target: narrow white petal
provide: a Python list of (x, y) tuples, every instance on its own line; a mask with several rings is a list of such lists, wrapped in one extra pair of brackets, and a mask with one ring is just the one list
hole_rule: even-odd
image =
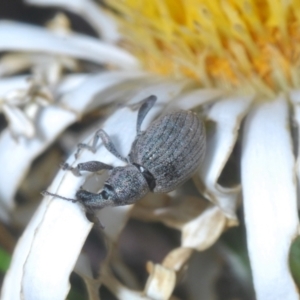
[(225, 99), (214, 104), (207, 115), (207, 119), (215, 122), (215, 128), (212, 133), (208, 133), (206, 155), (203, 164), (200, 169), (200, 175), (205, 185), (205, 195), (220, 207), (228, 217), (234, 219), (238, 192), (240, 191), (240, 187), (227, 188), (223, 187), (218, 184), (218, 180), (225, 165), (232, 151), (236, 141), (241, 121), (248, 110), (251, 103), (252, 97), (242, 97), (238, 98)]
[(285, 97), (281, 96), (272, 101), (257, 105), (248, 116), (245, 125), (242, 154), (242, 180), (245, 216), (247, 231), (247, 241), (253, 275), (254, 284), (258, 300), (288, 300), (299, 299), (299, 294), (291, 276), (288, 264), (288, 260), (290, 245), (297, 232), (298, 223), (296, 199), (295, 162), (293, 154), (291, 139), (289, 130), (288, 105)]
[(6, 21), (0, 21), (0, 51), (30, 51), (54, 54), (65, 55), (98, 63), (111, 64), (123, 68), (134, 69), (138, 69), (138, 62), (132, 55), (118, 47), (102, 42), (98, 39), (78, 34), (73, 34), (61, 36), (47, 30), (43, 28), (26, 24)]
[(9, 124), (8, 123), (9, 130), (14, 137), (25, 136), (28, 138), (32, 138), (34, 136), (35, 132), (34, 124), (22, 110), (14, 106), (6, 105), (8, 104), (3, 104), (2, 107), (3, 112)]
[(101, 38), (105, 41), (114, 43), (120, 39), (120, 35), (117, 30), (117, 25), (113, 19), (98, 5), (94, 2), (90, 0), (25, 0), (28, 4), (44, 6), (49, 6), (62, 7), (69, 10), (81, 15), (88, 22), (89, 22), (98, 33), (101, 34)]
[(90, 74), (86, 74), (82, 73), (83, 74), (71, 74), (67, 76), (66, 76), (62, 79), (61, 80), (58, 86), (56, 86), (55, 95), (55, 96), (59, 97), (64, 94), (69, 93), (73, 90), (80, 86), (84, 82), (90, 77)]

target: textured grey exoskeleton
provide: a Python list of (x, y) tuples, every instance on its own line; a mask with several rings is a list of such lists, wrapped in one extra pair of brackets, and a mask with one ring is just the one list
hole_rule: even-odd
[(137, 135), (132, 145), (131, 150), (127, 159), (121, 156), (118, 152), (107, 134), (101, 129), (96, 132), (92, 146), (85, 144), (79, 144), (78, 149), (86, 148), (95, 153), (98, 140), (101, 139), (107, 150), (128, 164), (123, 167), (113, 167), (98, 161), (94, 161), (78, 164), (76, 168), (72, 168), (68, 164), (64, 164), (63, 168), (67, 170), (71, 170), (75, 175), (80, 176), (80, 171), (85, 171), (96, 172), (105, 169), (110, 170), (110, 174), (101, 191), (97, 194), (91, 193), (85, 190), (79, 190), (76, 194), (76, 200), (66, 198), (46, 192), (48, 194), (68, 200), (77, 201), (81, 202), (85, 207), (93, 209), (100, 209), (106, 206), (117, 206), (135, 203), (149, 192), (161, 193), (170, 192), (189, 178), (195, 172), (202, 160), (205, 152), (205, 133), (204, 126), (194, 112), (181, 110), (169, 113), (158, 119), (153, 122), (146, 131), (141, 131), (141, 125), (145, 117), (156, 101), (156, 96), (150, 96), (143, 101), (138, 113), (137, 124)]

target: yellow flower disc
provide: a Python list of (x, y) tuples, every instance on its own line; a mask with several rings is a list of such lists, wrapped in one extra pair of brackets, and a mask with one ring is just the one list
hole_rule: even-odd
[(137, 0), (107, 0), (107, 5), (113, 9), (120, 25), (120, 29), (124, 38), (123, 45), (140, 59), (143, 65), (148, 71), (179, 78), (187, 77), (196, 79), (204, 87), (218, 87), (234, 90), (259, 92), (265, 95), (271, 96), (279, 91), (286, 91), (291, 88), (300, 86), (299, 65), (300, 25), (300, 1), (260, 0), (173, 0), (151, 0), (147, 1)]

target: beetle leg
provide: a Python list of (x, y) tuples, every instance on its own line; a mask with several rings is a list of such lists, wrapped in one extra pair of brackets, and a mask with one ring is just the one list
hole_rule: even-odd
[(120, 155), (115, 146), (111, 140), (109, 136), (104, 130), (101, 129), (96, 132), (96, 136), (102, 140), (103, 144), (108, 151), (121, 160), (125, 162), (128, 162), (128, 160), (121, 155)]
[(93, 138), (92, 145), (92, 146), (85, 143), (79, 143), (77, 146), (77, 152), (75, 153), (75, 157), (77, 160), (80, 150), (82, 149), (86, 149), (94, 153), (96, 152), (97, 148), (96, 148), (98, 140), (99, 140), (99, 138), (98, 133), (99, 129), (95, 134)]
[(69, 164), (65, 163), (61, 165), (61, 168), (64, 170), (68, 170), (72, 172), (75, 176), (81, 176), (81, 172), (79, 171), (86, 171), (94, 173), (104, 169), (107, 170), (113, 169), (113, 167), (102, 162), (98, 161), (89, 161), (84, 163), (80, 163), (75, 167), (71, 167)]
[(138, 114), (136, 127), (137, 133), (138, 136), (141, 131), (141, 126), (144, 119), (150, 110), (154, 105), (157, 99), (157, 97), (153, 95), (152, 95), (141, 101), (142, 103), (141, 107), (139, 109)]
[(81, 149), (87, 149), (92, 152), (95, 153), (97, 149), (97, 145), (99, 138), (102, 140), (103, 144), (108, 151), (121, 160), (125, 162), (128, 162), (127, 159), (120, 155), (110, 138), (108, 134), (102, 129), (99, 129), (95, 134), (93, 139), (92, 146), (82, 143), (78, 144), (78, 148), (76, 153), (75, 156), (76, 160)]
[(78, 199), (74, 199), (61, 196), (54, 193), (49, 192), (45, 190), (40, 193), (44, 196), (51, 196), (61, 199), (68, 201), (70, 201), (74, 203), (79, 202), (79, 200)]

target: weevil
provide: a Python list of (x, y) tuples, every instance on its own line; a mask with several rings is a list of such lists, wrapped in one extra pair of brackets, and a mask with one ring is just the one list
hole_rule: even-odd
[(132, 144), (130, 152), (127, 158), (120, 155), (107, 133), (101, 129), (95, 133), (91, 146), (87, 144), (78, 144), (78, 150), (85, 148), (95, 153), (98, 141), (101, 139), (103, 144), (110, 153), (128, 164), (117, 168), (99, 161), (91, 161), (83, 163), (79, 163), (75, 168), (64, 163), (63, 169), (72, 171), (75, 176), (81, 176), (81, 171), (96, 172), (103, 170), (109, 170), (109, 177), (106, 181), (102, 190), (98, 193), (92, 193), (82, 189), (78, 190), (76, 194), (76, 199), (69, 199), (46, 191), (42, 193), (74, 202), (81, 202), (88, 210), (99, 209), (108, 206), (118, 206), (132, 204), (144, 197), (148, 192), (159, 193), (166, 193), (173, 190), (190, 178), (197, 169), (204, 157), (206, 141), (204, 125), (194, 112), (181, 110), (169, 113), (159, 118), (152, 122), (146, 131), (141, 131), (141, 126), (146, 116), (157, 100), (156, 96), (152, 95), (142, 101), (138, 113), (136, 127), (136, 137)]

